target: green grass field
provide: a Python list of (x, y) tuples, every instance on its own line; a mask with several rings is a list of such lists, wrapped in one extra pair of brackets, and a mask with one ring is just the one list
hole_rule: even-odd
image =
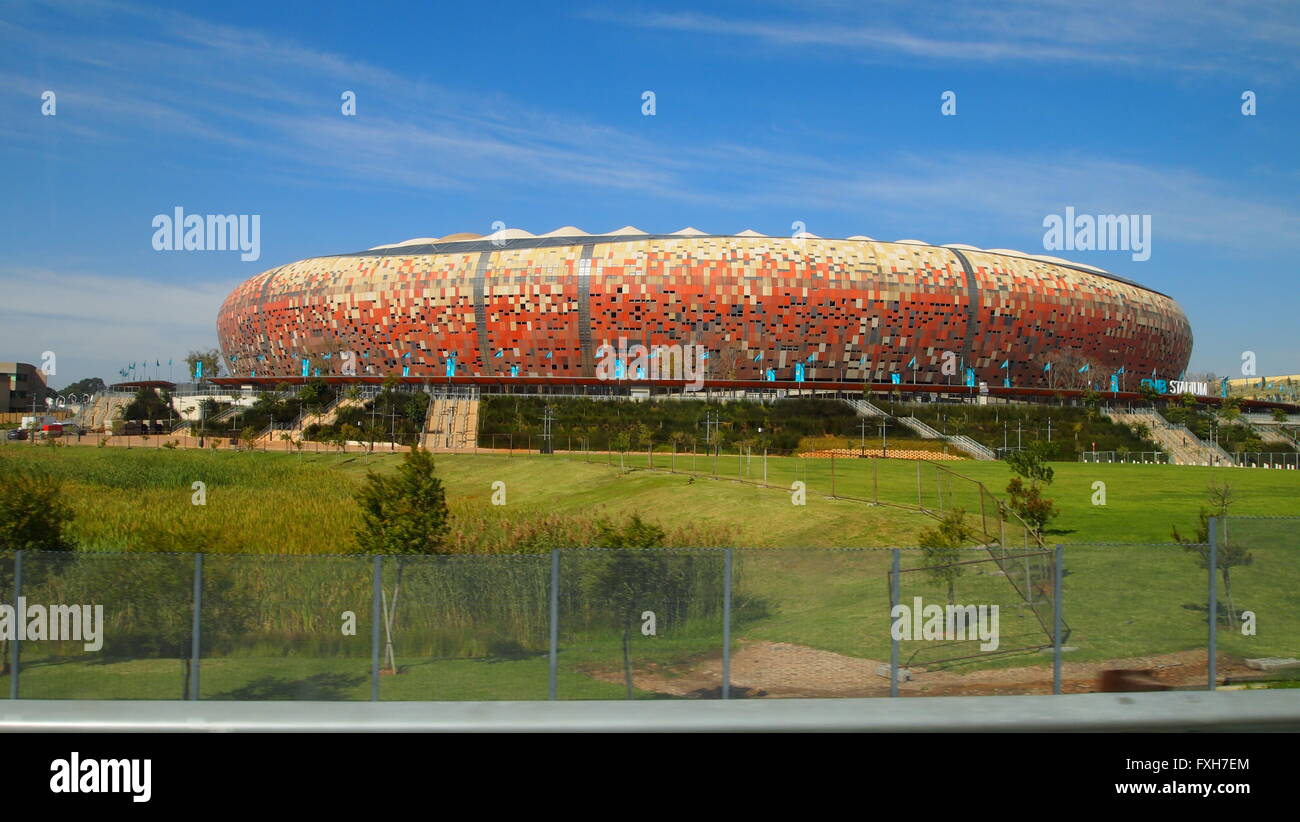
[[(769, 458), (765, 475), (762, 457), (677, 458), (677, 474), (670, 454), (616, 455), (439, 455), (437, 461), (454, 513), (478, 515), (488, 510), (494, 482), (505, 482), (507, 505), (493, 513), (502, 517), (621, 517), (635, 513), (672, 531), (687, 522), (737, 548), (735, 635), (738, 640), (788, 643), (862, 658), (888, 660), (888, 551), (802, 550), (910, 546), (934, 518), (880, 502), (973, 510), (980, 504), (976, 480), (1000, 498), (1010, 473), (1004, 463), (966, 461), (943, 466), (957, 475), (922, 465), (918, 492), (917, 464), (905, 461)], [(15, 462), (34, 463), (68, 481), (66, 495), (77, 516), (72, 533), (86, 550), (204, 550), (231, 553), (342, 553), (357, 517), (350, 495), (367, 470), (392, 471), (400, 456), (177, 451), (86, 447), (39, 448), (0, 446), (0, 471)], [(1182, 548), (1134, 545), (1168, 541), (1171, 525), (1190, 530), (1212, 478), (1232, 485), (1234, 516), (1300, 516), (1300, 471), (1058, 463), (1049, 493), (1062, 512), (1046, 533), (1047, 542), (1066, 544), (1065, 617), (1071, 628), (1069, 661), (1097, 661), (1205, 648), (1205, 573)], [(335, 657), (337, 650), (304, 646), (300, 653), (252, 648), (204, 661), (204, 698), (368, 697), (368, 659)], [(1300, 545), (1286, 525), (1251, 542), (1255, 562), (1232, 570), (1234, 605), (1257, 614), (1258, 635), (1220, 629), (1220, 649), (1241, 656), (1300, 656)], [(404, 674), (383, 680), (384, 698), (537, 698), (545, 695), (545, 657), (521, 657), (404, 655)], [(24, 696), (72, 697), (95, 688), (125, 698), (180, 693), (180, 663), (167, 659), (93, 663), (76, 660), (34, 665), (23, 673)], [(621, 658), (615, 636), (566, 636), (562, 642), (561, 697), (619, 698), (624, 686), (589, 675), (594, 670), (617, 674)], [(957, 582), (958, 600), (1001, 604), (1004, 636), (1047, 641), (1034, 614), (992, 563), (981, 563)], [(661, 644), (639, 640), (634, 658), (665, 663), (720, 651), (721, 631), (698, 625)], [(916, 571), (904, 575), (902, 600), (944, 601), (943, 588)], [(985, 660), (980, 667), (1050, 666), (1046, 655), (1023, 655)], [(795, 480), (807, 484), (806, 505), (792, 505), (789, 487)], [(191, 505), (192, 483), (207, 483), (207, 505)], [(305, 630), (335, 631), (334, 613)], [(919, 551), (905, 551), (903, 569), (921, 566)], [(915, 651), (934, 653), (922, 643), (904, 643), (904, 661)], [(1100, 481), (1105, 487), (1105, 506), (1092, 504)]]

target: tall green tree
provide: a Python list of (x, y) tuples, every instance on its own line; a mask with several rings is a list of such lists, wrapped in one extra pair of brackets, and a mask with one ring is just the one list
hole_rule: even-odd
[(396, 615), (406, 557), (445, 553), (446, 539), (450, 529), (444, 486), (436, 475), (433, 455), (416, 444), (406, 455), (395, 473), (382, 475), (370, 470), (355, 497), (361, 509), (362, 524), (355, 533), (357, 548), (364, 553), (397, 556), (397, 569), (391, 597), (385, 593), (384, 609), (387, 640), (385, 653), (389, 669), (396, 673), (393, 637), (396, 631)]
[(630, 647), (632, 633), (641, 618), (641, 609), (657, 592), (662, 598), (664, 585), (668, 575), (667, 561), (662, 554), (646, 550), (663, 547), (666, 535), (662, 529), (634, 514), (628, 522), (619, 526), (605, 519), (597, 523), (597, 548), (613, 549), (611, 553), (595, 560), (589, 568), (584, 583), (585, 594), (592, 602), (609, 609), (622, 631), (621, 645), (627, 699), (633, 698), (633, 680)]
[(370, 470), (355, 497), (361, 509), (362, 524), (355, 534), (358, 549), (364, 553), (390, 555), (441, 554), (449, 528), (449, 517), (443, 484), (435, 472), (435, 463), (432, 454), (417, 445), (406, 454), (401, 465), (393, 474), (379, 474)]

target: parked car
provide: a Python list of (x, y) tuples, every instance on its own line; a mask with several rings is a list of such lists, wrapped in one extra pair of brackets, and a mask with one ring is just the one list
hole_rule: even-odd
[(28, 436), (26, 431), (21, 429), (9, 429), (6, 433), (6, 440), (27, 440)]

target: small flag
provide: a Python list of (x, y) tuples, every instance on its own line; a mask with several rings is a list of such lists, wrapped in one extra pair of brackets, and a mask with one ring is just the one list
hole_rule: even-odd
[(760, 351), (757, 355), (754, 356), (753, 361), (756, 362), (762, 360), (763, 356), (763, 352)]
[(552, 354), (553, 352), (548, 350), (545, 356), (546, 359), (550, 359), (552, 358)]
[(493, 355), (495, 359), (496, 358), (500, 358), (503, 357), (504, 353), (504, 349), (500, 349)]
[(1046, 362), (1048, 363), (1045, 363), (1042, 370), (1045, 372), (1050, 371), (1051, 367), (1051, 362)]
[(812, 363), (816, 360), (817, 352), (812, 352), (807, 359), (807, 363)]
[(908, 367), (913, 368), (915, 368), (916, 364), (916, 358), (914, 355), (909, 362)]
[(1078, 369), (1078, 373), (1084, 373), (1090, 371), (1090, 364), (1085, 364)]
[(1001, 364), (1000, 368), (1003, 369), (1008, 369), (1009, 367), (1009, 359), (1007, 359)]

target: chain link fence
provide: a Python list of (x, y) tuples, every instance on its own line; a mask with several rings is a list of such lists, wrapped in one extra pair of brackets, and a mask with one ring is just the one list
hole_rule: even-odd
[[(1194, 689), (1259, 680), (1300, 680), (1300, 518), (1215, 518), (1207, 544), (1025, 546), (999, 543), (941, 555), (921, 549), (568, 549), (533, 555), (376, 557), (22, 552), (0, 556), (0, 693), (16, 699), (396, 700), (693, 699), (1020, 694), (1106, 690), (1115, 671), (1129, 672), (1131, 687)], [(934, 472), (933, 507), (962, 504), (963, 487)]]

